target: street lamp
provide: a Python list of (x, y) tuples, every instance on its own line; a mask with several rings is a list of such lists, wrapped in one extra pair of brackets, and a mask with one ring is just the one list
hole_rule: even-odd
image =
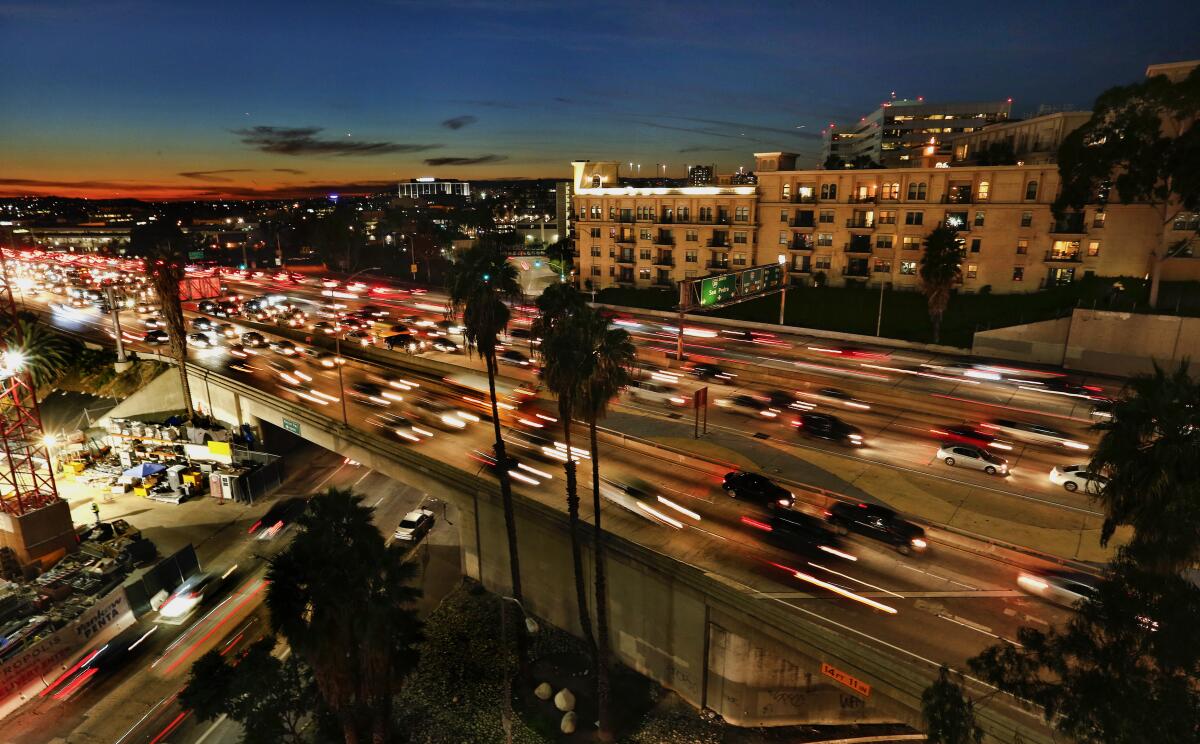
[[(788, 279), (785, 272), (781, 271), (784, 274), (784, 286), (780, 294), (781, 298), (779, 314), (779, 325), (784, 325), (785, 319), (785, 308), (787, 289), (788, 291), (787, 283)], [(787, 258), (786, 254), (778, 254), (777, 259), (781, 267), (787, 263)]]

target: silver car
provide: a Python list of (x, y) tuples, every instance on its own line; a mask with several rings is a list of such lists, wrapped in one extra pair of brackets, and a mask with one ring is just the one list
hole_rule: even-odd
[(1086, 574), (1070, 572), (1052, 571), (1037, 573), (1030, 571), (1022, 571), (1017, 578), (1017, 586), (1024, 591), (1065, 607), (1073, 607), (1082, 601), (1091, 598), (1096, 592), (1096, 578)]
[(981, 449), (970, 445), (953, 443), (943, 443), (937, 451), (937, 458), (949, 466), (956, 466), (979, 470), (991, 475), (1008, 476), (1008, 462), (1003, 458)]

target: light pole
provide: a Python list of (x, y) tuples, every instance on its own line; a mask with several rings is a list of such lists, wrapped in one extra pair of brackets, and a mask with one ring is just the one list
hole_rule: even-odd
[(779, 313), (779, 325), (784, 325), (785, 321), (785, 310), (786, 298), (788, 289), (786, 272), (783, 268), (787, 261), (787, 256), (784, 254), (780, 254), (776, 257), (780, 265), (783, 276), (784, 285), (780, 295), (781, 299)]
[(112, 319), (117, 351), (117, 365), (124, 365), (127, 361), (125, 354), (119, 318), (119, 310), (112, 285), (105, 288)]
[(338, 361), (342, 359), (340, 352), (340, 344), (343, 331), (339, 328), (335, 335), (335, 357), (334, 362), (338, 372), (339, 390), (339, 399), (340, 397), (344, 425), (348, 427), (348, 418), (346, 400), (346, 396), (344, 387), (343, 364)]
[(876, 335), (877, 337), (881, 336), (881, 329), (884, 294), (884, 290), (886, 282), (881, 280), (880, 288), (880, 292), (878, 304)]
[(538, 625), (534, 619), (530, 617), (520, 601), (511, 596), (501, 595), (501, 646), (504, 657), (504, 680), (503, 691), (504, 703), (502, 711), (502, 725), (504, 732), (506, 744), (512, 744), (512, 676), (507, 636), (508, 630), (508, 613), (503, 605), (505, 601), (512, 602), (520, 609), (525, 620), (526, 631), (532, 635), (538, 631)]

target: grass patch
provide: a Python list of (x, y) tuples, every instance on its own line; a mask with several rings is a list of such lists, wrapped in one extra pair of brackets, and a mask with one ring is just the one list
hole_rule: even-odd
[[(1024, 294), (954, 294), (943, 318), (941, 343), (969, 349), (974, 332), (1063, 317), (1077, 307), (1126, 312), (1152, 312), (1147, 303), (1148, 281), (1132, 278), (1086, 277), (1072, 284)], [(790, 326), (874, 336), (879, 308), (880, 290), (864, 286), (793, 288), (788, 292), (785, 321)], [(924, 296), (917, 291), (890, 291), (883, 293), (882, 337), (928, 343), (933, 339)], [(677, 293), (665, 290), (611, 288), (598, 292), (597, 301), (647, 309), (670, 310), (676, 305)], [(1162, 284), (1158, 313), (1200, 316), (1200, 282), (1174, 282)], [(713, 312), (715, 316), (762, 323), (778, 323), (779, 296), (769, 296)], [(1114, 283), (1119, 281), (1124, 289), (1114, 291)]]

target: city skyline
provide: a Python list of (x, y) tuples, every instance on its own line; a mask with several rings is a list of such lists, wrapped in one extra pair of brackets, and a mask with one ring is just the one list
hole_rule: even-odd
[[(472, 179), (568, 177), (568, 161), (581, 158), (641, 163), (642, 176), (665, 164), (665, 174), (682, 178), (686, 164), (715, 163), (722, 172), (753, 165), (753, 151), (789, 150), (815, 163), (822, 126), (852, 123), (892, 95), (938, 101), (1013, 99), (1014, 116), (1029, 115), (1041, 105), (1085, 109), (1104, 88), (1140, 79), (1147, 64), (1200, 57), (1200, 45), (1189, 32), (1200, 11), (1180, 3), (1113, 4), (1075, 6), (1075, 13), (1025, 2), (993, 14), (963, 10), (956, 19), (933, 20), (944, 6), (915, 5), (903, 21), (863, 24), (836, 7), (762, 4), (752, 9), (717, 2), (583, 5), (537, 2), (516, 8), (491, 0), (365, 2), (298, 10), (274, 1), (249, 7), (221, 3), (158, 5), (132, 0), (102, 7), (84, 3), (0, 4), (0, 61), (8, 72), (0, 82), (9, 113), (0, 124), (0, 194), (81, 196), (91, 198), (260, 198), (388, 190), (398, 181), (420, 176)], [(714, 37), (713, 28), (729, 29), (727, 38)]]

